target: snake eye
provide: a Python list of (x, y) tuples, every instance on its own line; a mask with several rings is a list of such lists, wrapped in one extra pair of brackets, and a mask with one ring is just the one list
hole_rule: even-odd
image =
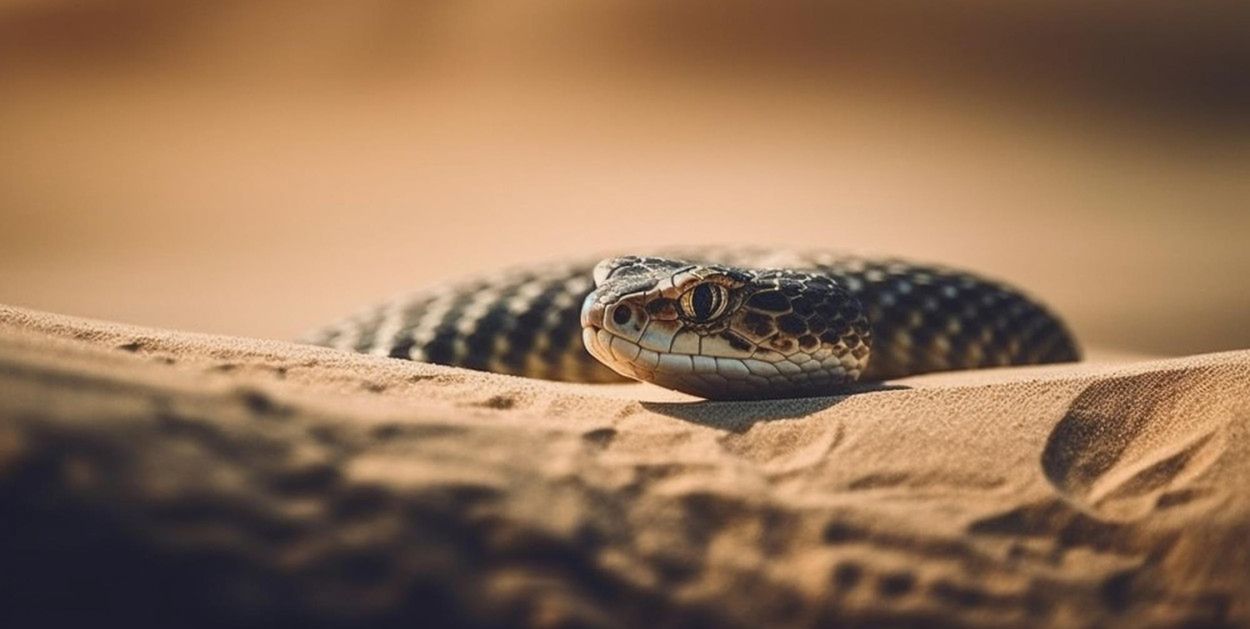
[(706, 282), (697, 285), (683, 294), (680, 300), (681, 309), (684, 316), (697, 323), (704, 323), (712, 320), (722, 315), (728, 304), (728, 290), (720, 284)]
[(622, 303), (615, 308), (612, 314), (613, 321), (619, 326), (624, 326), (632, 319), (633, 315), (632, 308)]

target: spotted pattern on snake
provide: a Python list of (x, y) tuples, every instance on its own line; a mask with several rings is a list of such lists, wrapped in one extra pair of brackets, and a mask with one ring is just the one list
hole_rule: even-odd
[(1079, 349), (1065, 325), (1043, 305), (1011, 286), (961, 270), (900, 260), (828, 253), (741, 249), (705, 249), (696, 251), (672, 251), (652, 256), (625, 256), (528, 267), (437, 286), (390, 300), (310, 335), (305, 342), (358, 352), (542, 379), (598, 383), (638, 379), (711, 399), (752, 399), (836, 394), (857, 380), (877, 381), (939, 371), (1079, 360)]

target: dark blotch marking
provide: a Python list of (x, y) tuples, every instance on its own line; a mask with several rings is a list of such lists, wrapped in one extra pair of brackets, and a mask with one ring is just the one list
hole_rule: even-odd
[(771, 334), (775, 331), (771, 318), (754, 312), (747, 312), (743, 318), (743, 324), (750, 332), (758, 337), (765, 337)]
[[(564, 281), (556, 281), (547, 285), (524, 312), (518, 315), (507, 334), (507, 343), (509, 347), (504, 355), (504, 363), (511, 368), (513, 374), (527, 374), (526, 360), (534, 346), (534, 342), (537, 338), (537, 331), (545, 327), (546, 316), (556, 295), (566, 288)], [(564, 349), (565, 337), (553, 333), (549, 338), (551, 345), (547, 346), (546, 352), (558, 354)], [(575, 319), (589, 290), (577, 296), (570, 308)], [(572, 325), (569, 333), (581, 334), (581, 325)]]
[(137, 341), (127, 343), (117, 346), (117, 349), (129, 352), (137, 352), (144, 349), (144, 343)]
[[(424, 348), (426, 360), (432, 363), (448, 365), (455, 364), (454, 342), (458, 334), (454, 324), (455, 314), (449, 313), (436, 328), (434, 338)], [(452, 312), (458, 312), (459, 308), (455, 308)]]
[(359, 326), (360, 332), (359, 336), (353, 345), (354, 350), (358, 352), (367, 352), (372, 348), (377, 340), (377, 333), (379, 330), (386, 313), (383, 308), (375, 308)]
[(934, 598), (945, 601), (958, 606), (967, 607), (975, 607), (986, 603), (986, 594), (980, 590), (943, 580), (933, 584), (930, 591)]
[[(835, 344), (839, 341), (840, 337), (834, 330), (828, 330), (819, 335), (820, 340), (829, 344)], [(848, 346), (853, 345), (848, 342)]]
[(649, 315), (656, 317), (664, 316), (670, 318), (676, 315), (676, 305), (675, 301), (667, 298), (658, 298), (647, 304), (646, 309)]
[(435, 298), (431, 295), (416, 300), (404, 307), (402, 317), (403, 325), (387, 339), (381, 338), (377, 339), (376, 346), (386, 347), (388, 357), (407, 360), (411, 360), (411, 351), (415, 344), (412, 334), (415, 328), (419, 323), (422, 315)]
[(1163, 509), (1180, 505), (1185, 504), (1208, 495), (1211, 491), (1194, 488), (1186, 488), (1167, 492), (1159, 496), (1156, 502), (1158, 508)]
[(778, 319), (778, 326), (782, 331), (795, 336), (803, 334), (807, 332), (807, 325), (801, 317), (793, 314), (789, 314), (783, 316)]
[(827, 524), (822, 533), (822, 540), (828, 544), (839, 544), (861, 539), (865, 537), (864, 532), (843, 522), (834, 521)]
[(577, 299), (559, 311), (558, 319), (561, 323), (549, 331), (548, 344), (542, 354), (543, 360), (549, 365), (559, 365), (562, 356), (575, 341), (582, 353), (586, 352), (581, 347), (581, 337), (579, 316), (581, 301)]
[(863, 569), (857, 564), (850, 562), (844, 562), (837, 565), (834, 570), (832, 576), (833, 581), (839, 589), (846, 590), (854, 588), (861, 580), (863, 576)]
[(618, 433), (614, 428), (601, 428), (585, 432), (580, 436), (587, 442), (600, 447), (607, 447)]
[(752, 347), (751, 343), (734, 333), (729, 331), (724, 331), (719, 335), (723, 338), (728, 341), (732, 348), (742, 351), (750, 351)]
[(819, 340), (814, 336), (808, 334), (800, 337), (798, 341), (801, 348), (806, 349), (811, 349), (817, 346)]
[(494, 350), (495, 339), (504, 329), (511, 316), (502, 298), (492, 306), (481, 318), (476, 321), (475, 328), (464, 340), (467, 351), (467, 355), (462, 358), (462, 366), (472, 369), (483, 370), (488, 370)]
[(523, 373), (526, 367), (527, 358), (536, 341), (538, 330), (542, 329), (547, 312), (552, 306), (552, 302), (557, 291), (561, 290), (561, 285), (553, 284), (547, 286), (516, 319), (512, 328), (507, 332), (508, 349), (503, 358), (504, 362), (516, 373)]
[(274, 416), (287, 414), (289, 410), (275, 402), (269, 395), (261, 391), (253, 389), (240, 389), (237, 394), (239, 399), (243, 404), (252, 414), (266, 416)]
[(389, 358), (406, 359), (410, 359), (412, 349), (415, 344), (415, 340), (410, 336), (397, 340), (388, 351)]
[(496, 395), (476, 405), (478, 406), (500, 410), (505, 410), (513, 408), (516, 404), (516, 400), (514, 398), (504, 395)]
[(1121, 612), (1126, 610), (1130, 605), (1132, 597), (1133, 583), (1136, 573), (1130, 569), (1115, 574), (1108, 578), (1101, 584), (1100, 593), (1104, 604), (1112, 610)]
[(877, 586), (878, 591), (884, 596), (891, 597), (895, 597), (903, 595), (912, 590), (915, 584), (915, 578), (912, 574), (898, 572), (900, 573), (893, 573), (882, 576)]
[(776, 291), (765, 291), (754, 294), (747, 301), (748, 306), (755, 309), (772, 312), (787, 312), (790, 308), (789, 300), (780, 292)]
[(395, 423), (387, 423), (376, 427), (371, 431), (371, 435), (376, 439), (383, 441), (393, 439), (403, 434), (404, 430), (403, 426)]

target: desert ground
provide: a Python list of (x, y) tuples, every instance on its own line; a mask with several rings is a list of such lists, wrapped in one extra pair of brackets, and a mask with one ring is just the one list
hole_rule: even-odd
[[(100, 623), (140, 626), (937, 627), (1250, 627), (1250, 281), (1250, 136), (1248, 8), (1229, 2), (1050, 3), (624, 2), (218, 2), (12, 0), (0, 3), (0, 558), (0, 626), (15, 627)], [(503, 267), (590, 254), (726, 243), (878, 253), (962, 267), (1018, 285), (1063, 316), (1086, 351), (1083, 363), (930, 375), (877, 384), (833, 397), (750, 403), (711, 403), (645, 385), (590, 386), (529, 380), (300, 346), (290, 340), (388, 296)]]
[(297, 624), (307, 626), (767, 626), (1243, 626), (1250, 621), (1250, 501), (1242, 486), (1250, 471), (1250, 352), (1238, 351), (1179, 358), (1000, 369), (908, 378), (847, 396), (763, 402), (710, 403), (645, 385), (593, 386), (536, 381), (269, 341), (161, 331), (6, 308), (0, 311), (0, 494), (3, 498), (9, 626), (107, 617), (147, 625)]

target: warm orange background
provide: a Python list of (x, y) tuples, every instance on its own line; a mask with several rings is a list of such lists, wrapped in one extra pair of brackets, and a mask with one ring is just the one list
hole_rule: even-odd
[(1093, 345), (1175, 353), (1250, 347), (1250, 126), (1246, 125), (1250, 13), (1225, 2), (1045, 3), (950, 2), (832, 3), (709, 2), (216, 2), (0, 0), (0, 302), (159, 326), (265, 337), (289, 337), (392, 293), (496, 266), (570, 254), (680, 243), (735, 242), (859, 248), (965, 265), (1016, 282), (1049, 301)]

